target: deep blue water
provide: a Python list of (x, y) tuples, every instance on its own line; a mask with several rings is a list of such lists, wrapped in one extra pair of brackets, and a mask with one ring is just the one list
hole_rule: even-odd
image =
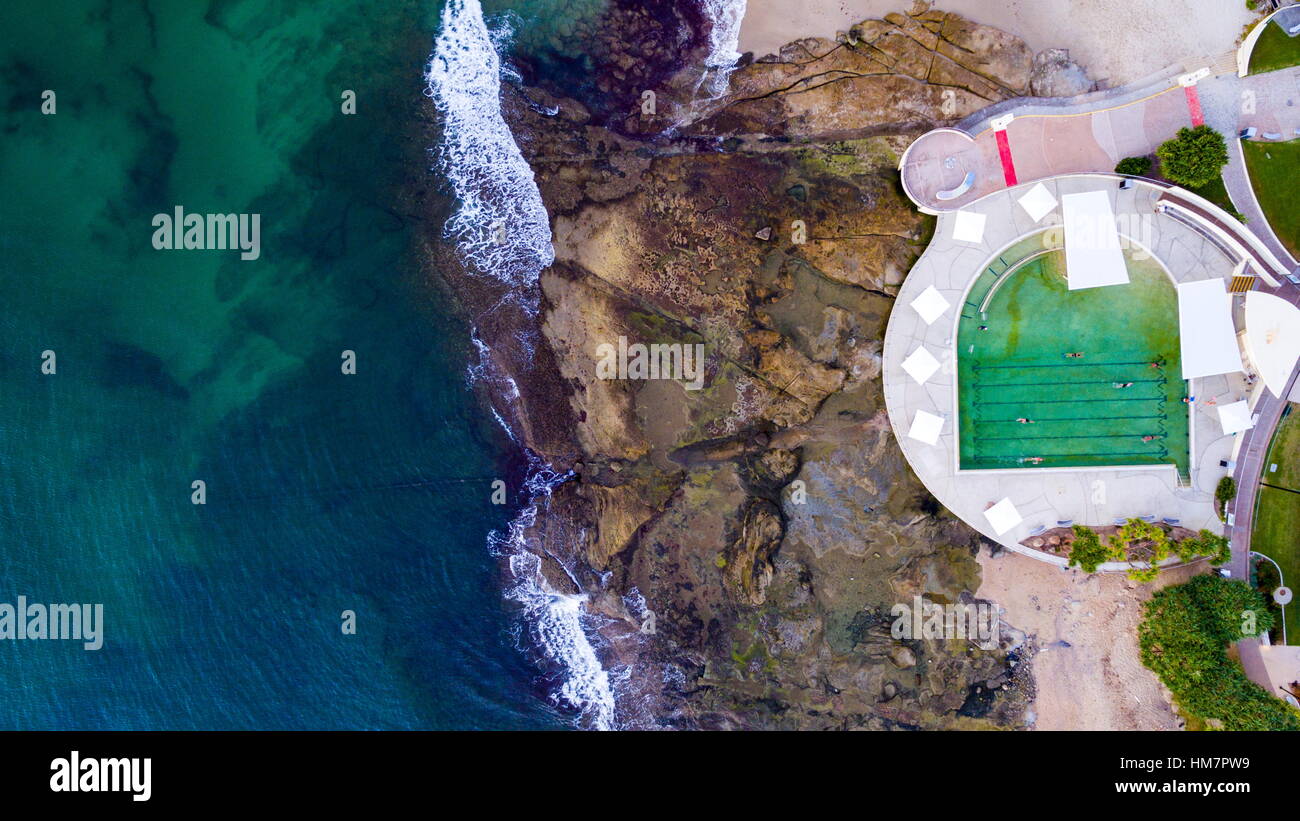
[[(396, 203), (411, 173), (408, 125), (437, 26), (439, 6), (411, 1), (66, 3), (11, 0), (0, 9), (2, 114), (0, 232), (0, 600), (103, 603), (105, 646), (93, 653), (70, 641), (0, 641), (0, 728), (66, 729), (309, 728), (555, 728), (569, 725), (539, 694), (538, 671), (517, 648), (487, 534), (505, 526), (514, 511), (490, 503), (490, 483), (510, 455), (509, 443), (466, 386), (469, 336), (408, 252), (417, 220)], [(261, 213), (262, 258), (243, 262), (233, 251), (153, 249), (151, 218), (180, 204), (190, 212)], [(357, 114), (339, 112), (344, 88), (357, 93)], [(191, 481), (206, 481), (207, 504), (191, 504)], [(357, 374), (339, 371), (343, 350), (357, 352)], [(356, 611), (357, 635), (340, 631), (343, 610)], [(45, 89), (56, 91), (56, 113), (39, 111)], [(57, 354), (56, 374), (39, 371), (46, 349)]]

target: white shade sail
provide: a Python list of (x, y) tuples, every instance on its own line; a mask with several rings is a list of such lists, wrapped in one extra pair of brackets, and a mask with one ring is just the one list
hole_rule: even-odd
[(929, 351), (923, 347), (919, 347), (901, 363), (903, 368), (918, 384), (924, 384), (939, 368), (939, 363)]
[(1182, 377), (1186, 379), (1243, 371), (1243, 366), (1232, 319), (1231, 299), (1221, 279), (1210, 279), (1184, 283), (1177, 285), (1179, 312)]
[(982, 243), (987, 219), (986, 214), (970, 211), (957, 211), (953, 225), (953, 239), (958, 241), (976, 243)]
[(1008, 496), (983, 513), (993, 528), (996, 535), (1001, 536), (1021, 522), (1022, 518)]
[(1265, 385), (1276, 397), (1283, 398), (1287, 384), (1300, 356), (1300, 309), (1280, 297), (1256, 291), (1249, 291), (1245, 299), (1246, 348), (1251, 361)]
[(1103, 190), (1063, 195), (1062, 200), (1063, 224), (1068, 289), (1073, 290), (1129, 283), (1129, 278), (1108, 193)]
[(1042, 183), (1038, 183), (1018, 199), (1020, 205), (1035, 223), (1039, 222), (1058, 205), (1058, 201)]
[(1250, 429), (1254, 426), (1248, 404), (1245, 400), (1217, 407), (1221, 424), (1224, 435), (1231, 434)]
[(937, 319), (950, 307), (950, 303), (945, 299), (933, 285), (929, 285), (919, 296), (910, 303), (912, 308), (918, 313), (926, 324), (931, 324)]
[(944, 424), (944, 418), (923, 410), (917, 410), (908, 433), (908, 437), (922, 442), (929, 445), (936, 445)]

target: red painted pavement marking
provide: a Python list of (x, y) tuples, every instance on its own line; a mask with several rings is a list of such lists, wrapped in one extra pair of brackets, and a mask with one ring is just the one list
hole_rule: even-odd
[(1195, 85), (1184, 87), (1186, 97), (1191, 116), (1192, 126), (1199, 126), (1204, 124), (1204, 119), (1198, 93)]
[(995, 134), (1004, 175), (1005, 184), (1009, 187), (1017, 185), (1017, 179), (1008, 139), (1007, 135), (1005, 130), (997, 130)]

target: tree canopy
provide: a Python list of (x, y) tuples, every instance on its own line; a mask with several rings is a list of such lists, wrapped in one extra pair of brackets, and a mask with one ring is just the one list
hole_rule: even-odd
[(1219, 177), (1223, 166), (1228, 162), (1226, 143), (1222, 135), (1207, 125), (1202, 125), (1192, 128), (1182, 127), (1176, 137), (1161, 144), (1156, 151), (1162, 174), (1168, 179), (1186, 188), (1200, 188)]
[(1227, 657), (1226, 645), (1242, 638), (1262, 634), (1272, 627), (1273, 617), (1260, 594), (1243, 581), (1225, 579), (1215, 574), (1198, 575), (1184, 584), (1157, 591), (1144, 608), (1138, 636), (1142, 660), (1171, 691), (1182, 712), (1198, 718), (1217, 721), (1227, 730), (1300, 730), (1300, 713), (1249, 680), (1239, 664)]

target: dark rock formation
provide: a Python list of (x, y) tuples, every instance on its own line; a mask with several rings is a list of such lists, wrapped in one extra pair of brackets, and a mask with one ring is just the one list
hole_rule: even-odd
[[(580, 463), (577, 478), (557, 489), (531, 536), (561, 590), (577, 585), (590, 595), (588, 609), (608, 616), (606, 661), (628, 672), (622, 721), (633, 726), (814, 728), (1020, 727), (1025, 707), (1024, 674), (1004, 648), (983, 649), (967, 641), (893, 639), (891, 606), (918, 596), (954, 602), (978, 589), (977, 535), (937, 507), (905, 463), (884, 415), (879, 355), (894, 291), (933, 230), (931, 221), (912, 209), (897, 184), (898, 155), (917, 132), (1028, 89), (1032, 54), (1018, 38), (947, 13), (922, 11), (863, 22), (837, 40), (805, 39), (733, 72), (729, 91), (714, 101), (691, 98), (698, 74), (664, 79), (655, 117), (598, 115), (631, 101), (628, 91), (654, 78), (629, 65), (606, 73), (578, 100), (555, 96), (562, 89), (509, 89), (505, 108), (552, 218), (556, 262), (540, 278), (541, 316), (481, 329), (492, 349), (525, 332), (538, 343), (527, 361), (499, 361), (521, 390), (527, 444), (561, 470)], [(621, 337), (644, 343), (704, 345), (704, 385), (692, 391), (682, 381), (598, 379), (596, 349)], [(653, 65), (662, 47), (643, 38), (620, 31), (621, 49), (648, 48)], [(632, 593), (643, 596), (655, 628), (626, 604)], [(593, 65), (616, 59), (614, 45), (601, 45)]]

